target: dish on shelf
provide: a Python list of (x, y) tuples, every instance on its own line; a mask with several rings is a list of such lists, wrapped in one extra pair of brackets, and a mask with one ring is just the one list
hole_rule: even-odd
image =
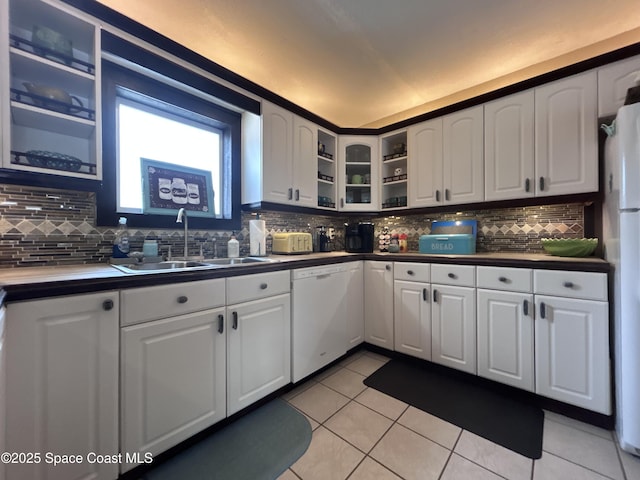
[(79, 171), (82, 166), (82, 161), (75, 157), (55, 152), (35, 150), (30, 150), (25, 153), (25, 156), (29, 164), (36, 167), (70, 171), (74, 172)]
[[(84, 108), (84, 105), (80, 99), (59, 88), (41, 84), (35, 84), (31, 82), (22, 82), (28, 93), (33, 95), (31, 99), (34, 105), (42, 107), (62, 113), (68, 113), (80, 111), (78, 107)], [(78, 106), (73, 105), (74, 101), (78, 103)]]
[(34, 25), (32, 32), (32, 43), (34, 48), (34, 52), (42, 56), (71, 65), (73, 62), (73, 53), (72, 42), (62, 34), (50, 28), (39, 25)]
[(563, 238), (559, 239), (543, 238), (541, 242), (544, 250), (548, 253), (555, 256), (572, 257), (585, 257), (591, 255), (595, 250), (598, 244), (598, 238), (585, 238), (579, 239)]

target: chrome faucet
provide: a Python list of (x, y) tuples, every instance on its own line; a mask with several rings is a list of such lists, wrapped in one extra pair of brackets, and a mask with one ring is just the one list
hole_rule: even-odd
[(188, 219), (187, 212), (184, 208), (180, 208), (177, 215), (176, 223), (183, 223), (183, 217), (184, 219), (184, 260), (187, 260), (188, 256)]

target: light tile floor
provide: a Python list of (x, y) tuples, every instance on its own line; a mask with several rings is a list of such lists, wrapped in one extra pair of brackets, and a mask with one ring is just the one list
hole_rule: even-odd
[(395, 479), (446, 480), (607, 480), (640, 480), (640, 459), (619, 449), (612, 432), (546, 411), (545, 418), (542, 458), (534, 461), (368, 387), (362, 381), (386, 362), (389, 358), (367, 351), (360, 351), (284, 395), (284, 399), (307, 416), (313, 429), (312, 441), (306, 453), (281, 476), (279, 480), (391, 480)]

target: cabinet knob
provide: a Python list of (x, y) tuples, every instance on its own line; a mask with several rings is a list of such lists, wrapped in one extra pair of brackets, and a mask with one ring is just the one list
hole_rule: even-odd
[(547, 318), (546, 317), (546, 304), (543, 302), (541, 302), (540, 305), (540, 317), (543, 319)]
[(539, 185), (540, 191), (544, 191), (545, 185), (545, 180), (543, 176), (542, 175), (539, 179)]
[(530, 180), (531, 179), (527, 178), (525, 180), (525, 190), (526, 192), (530, 192)]
[(449, 189), (445, 189), (445, 200), (448, 201), (450, 200), (450, 191)]
[(104, 310), (107, 311), (112, 310), (114, 306), (114, 304), (113, 300), (109, 299), (108, 299), (104, 301), (102, 305)]
[(178, 297), (177, 300), (178, 303), (181, 304), (187, 303), (188, 299), (188, 297), (183, 295)]
[(452, 279), (456, 279), (458, 278), (456, 274), (452, 273), (448, 273), (448, 277)]
[(298, 201), (300, 200), (300, 193), (299, 189), (296, 189), (295, 192), (295, 200)]
[(238, 314), (235, 310), (233, 313), (232, 311), (232, 328), (235, 330), (239, 329), (238, 328)]
[(222, 334), (224, 331), (224, 316), (220, 314), (219, 316), (218, 314), (218, 333)]
[(289, 188), (288, 191), (288, 192), (287, 196), (288, 200), (292, 200), (293, 196), (293, 188)]
[(574, 283), (570, 281), (565, 281), (563, 284), (564, 287), (569, 288), (574, 288)]
[(435, 288), (433, 291), (433, 302), (436, 303), (437, 303), (437, 294), (438, 292)]
[(266, 283), (262, 283), (259, 288), (262, 290), (264, 290), (268, 288), (268, 284)]
[(411, 276), (415, 275), (415, 274), (413, 270), (409, 270), (408, 269), (407, 274)]
[(526, 316), (530, 315), (529, 314), (529, 302), (528, 300), (524, 300), (523, 303), (523, 314)]
[(500, 278), (499, 276), (499, 281), (503, 283), (508, 283), (508, 281), (509, 281), (507, 277), (501, 276)]
[(423, 301), (427, 302), (428, 300), (428, 295), (427, 288), (423, 288), (422, 295), (423, 293)]
[(438, 190), (437, 189), (435, 193), (436, 201), (439, 202), (440, 202), (440, 191)]
[(386, 266), (385, 264), (385, 268), (388, 272), (389, 271), (391, 270), (391, 266), (387, 264)]

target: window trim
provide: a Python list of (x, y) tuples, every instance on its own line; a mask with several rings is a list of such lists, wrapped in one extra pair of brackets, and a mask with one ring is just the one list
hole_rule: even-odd
[[(221, 121), (222, 139), (224, 157), (220, 159), (223, 164), (230, 165), (231, 179), (226, 188), (231, 188), (231, 219), (218, 219), (191, 217), (189, 226), (196, 229), (217, 230), (238, 230), (241, 226), (241, 115), (226, 109), (167, 84), (103, 59), (102, 64), (102, 156), (103, 178), (102, 184), (96, 195), (97, 212), (96, 221), (99, 226), (117, 226), (119, 216), (127, 216), (128, 225), (135, 228), (176, 228), (175, 218), (170, 215), (154, 215), (117, 212), (117, 148), (116, 141), (117, 137), (116, 98), (119, 87), (127, 88), (175, 105)], [(176, 66), (184, 74), (185, 70)]]

